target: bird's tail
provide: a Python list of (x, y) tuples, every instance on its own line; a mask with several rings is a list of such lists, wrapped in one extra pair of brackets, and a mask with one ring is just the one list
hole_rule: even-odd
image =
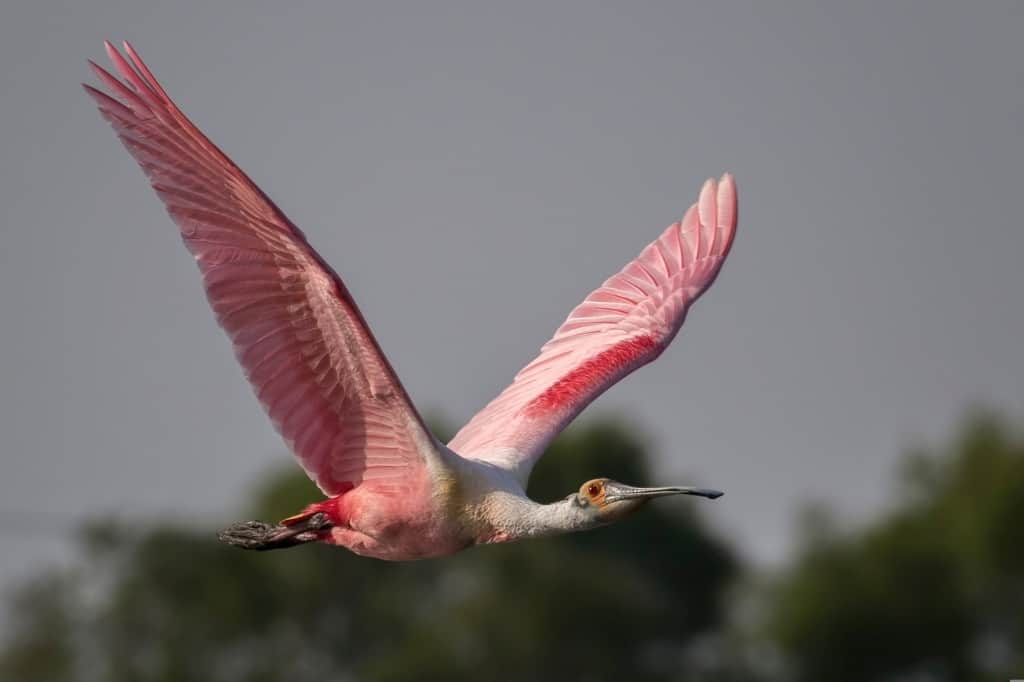
[(286, 519), (279, 524), (273, 524), (257, 521), (250, 521), (237, 523), (221, 531), (218, 536), (221, 541), (245, 549), (262, 551), (285, 548), (318, 540), (332, 524), (326, 513), (322, 512), (300, 514)]

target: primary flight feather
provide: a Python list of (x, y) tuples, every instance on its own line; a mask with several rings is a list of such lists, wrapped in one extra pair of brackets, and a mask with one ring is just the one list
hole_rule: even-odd
[(524, 494), (530, 471), (552, 439), (597, 396), (627, 374), (658, 357), (676, 335), (691, 304), (712, 284), (732, 244), (737, 218), (735, 183), (730, 175), (706, 182), (696, 203), (631, 262), (578, 305), (531, 363), (445, 446), (426, 427), (340, 278), (266, 195), (177, 108), (129, 43), (124, 45), (125, 56), (107, 42), (106, 50), (120, 78), (89, 62), (108, 92), (84, 85), (105, 118), (148, 177), (200, 267), (207, 297), (262, 405), (304, 469), (328, 497), (276, 525), (251, 520), (222, 531), (222, 540), (249, 549), (272, 549), (316, 541), (342, 546), (362, 555), (398, 561), (445, 555), (469, 546), (592, 528), (622, 518), (656, 496), (686, 494), (717, 498), (717, 491), (685, 487), (638, 488), (600, 477), (584, 483), (578, 491), (553, 504), (537, 504)]

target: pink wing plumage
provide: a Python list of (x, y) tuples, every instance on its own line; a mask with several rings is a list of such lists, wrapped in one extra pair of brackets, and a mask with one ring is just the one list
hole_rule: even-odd
[(640, 255), (577, 306), (541, 350), (540, 355), (517, 374), (512, 384), (472, 419), (449, 444), (450, 448), (466, 457), (487, 461), (514, 471), (525, 485), (533, 465), (557, 433), (607, 388), (637, 368), (657, 358), (678, 332), (690, 305), (712, 284), (732, 244), (737, 219), (736, 190), (733, 178), (727, 173), (719, 183), (709, 179), (702, 189), (697, 203), (691, 206), (682, 220), (668, 227), (659, 238), (645, 248)]
[(125, 44), (127, 60), (107, 42), (107, 51), (123, 81), (90, 63), (111, 94), (85, 86), (130, 153), (134, 156), (180, 229), (185, 243), (198, 262), (209, 300), (263, 406), (312, 479), (330, 496), (370, 480), (380, 487), (404, 488), (425, 471), (425, 459), (436, 445), (372, 335), (345, 286), (270, 199), (177, 108), (130, 45)]

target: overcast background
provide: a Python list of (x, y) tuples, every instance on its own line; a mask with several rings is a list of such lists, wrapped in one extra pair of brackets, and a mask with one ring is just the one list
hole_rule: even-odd
[(96, 514), (227, 522), (260, 474), (289, 458), (248, 388), (203, 298), (197, 271), (145, 179), (77, 85), (90, 77), (85, 58), (105, 62), (101, 40), (130, 39), (187, 114), (268, 192), (343, 276), (418, 406), (460, 424), (499, 391), (579, 301), (683, 212), (707, 176), (733, 171), (740, 188), (740, 229), (730, 260), (667, 354), (601, 398), (586, 414), (623, 413), (649, 436), (664, 482), (698, 482), (728, 491), (720, 503), (695, 503), (753, 559), (771, 564), (793, 546), (795, 510), (804, 499), (826, 499), (853, 520), (891, 503), (889, 482), (899, 453), (917, 442), (942, 440), (966, 407), (981, 401), (1024, 415), (1024, 212), (1024, 3), (809, 3), (779, 11), (763, 3), (288, 3), (24, 2), (0, 8), (0, 430), (0, 588), (69, 552), (65, 529)]

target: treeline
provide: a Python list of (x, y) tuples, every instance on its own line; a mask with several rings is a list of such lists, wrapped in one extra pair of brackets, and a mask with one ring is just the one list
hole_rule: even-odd
[[(696, 505), (652, 505), (634, 520), (591, 533), (469, 551), (448, 559), (407, 564), (370, 561), (322, 546), (265, 554), (244, 553), (218, 544), (211, 529), (139, 528), (116, 521), (94, 521), (79, 533), (80, 558), (72, 567), (44, 572), (11, 597), (9, 637), (0, 649), (0, 681), (39, 682), (291, 682), (345, 680), (570, 680), (933, 681), (967, 682), (1024, 676), (1024, 436), (993, 414), (974, 414), (945, 447), (908, 454), (891, 509), (867, 527), (850, 529), (823, 522), (812, 524), (800, 549), (783, 568), (769, 576), (745, 566), (729, 542), (703, 524)], [(537, 499), (554, 500), (598, 471), (629, 482), (650, 483), (648, 454), (635, 436), (611, 421), (569, 430), (535, 471), (530, 492)], [(242, 514), (280, 519), (319, 495), (300, 472), (271, 476)]]

